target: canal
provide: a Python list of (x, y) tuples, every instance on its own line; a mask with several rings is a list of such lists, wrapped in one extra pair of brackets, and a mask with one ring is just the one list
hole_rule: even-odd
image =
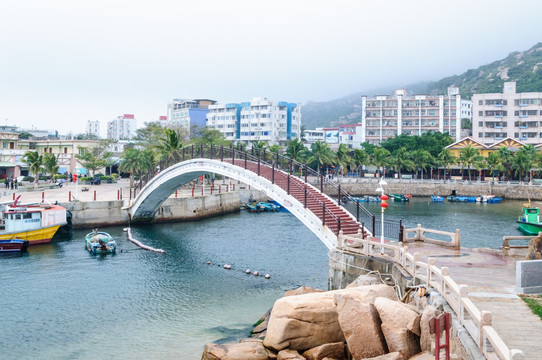
[[(50, 244), (30, 248), (29, 252), (21, 256), (0, 256), (0, 273), (3, 334), (0, 338), (0, 359), (95, 359), (99, 358), (120, 359), (199, 359), (205, 343), (233, 341), (248, 334), (252, 324), (260, 318), (285, 291), (303, 285), (326, 289), (328, 270), (327, 248), (294, 217), (286, 213), (251, 214), (243, 212), (190, 223), (163, 224), (133, 227), (133, 236), (147, 245), (165, 249), (165, 254), (144, 251), (129, 242), (121, 227), (100, 229), (111, 233), (117, 239), (120, 252), (113, 256), (93, 256), (84, 250), (84, 236), (87, 231), (74, 231), (71, 238), (57, 239)], [(414, 199), (409, 203), (391, 203), (384, 216), (403, 219), (406, 227), (422, 226), (447, 231), (461, 230), (462, 246), (498, 248), (503, 235), (519, 235), (514, 223), (523, 202), (509, 201), (498, 204), (433, 203), (426, 199)], [(246, 269), (272, 275), (270, 279), (244, 274)], [(379, 204), (367, 204), (370, 211), (379, 212)], [(232, 264), (233, 270), (224, 270), (223, 264)]]

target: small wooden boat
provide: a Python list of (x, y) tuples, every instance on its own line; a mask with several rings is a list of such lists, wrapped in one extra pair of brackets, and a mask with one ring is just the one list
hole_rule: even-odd
[(380, 197), (376, 196), (367, 196), (369, 195), (365, 196), (366, 201), (369, 202), (381, 202), (381, 201)]
[(94, 230), (94, 231), (86, 235), (85, 239), (86, 243), (86, 249), (93, 254), (99, 254), (116, 253), (116, 242), (111, 235), (105, 232)]
[(271, 203), (267, 202), (261, 202), (257, 204), (263, 211), (270, 212), (278, 211), (279, 209), (277, 206)]
[(255, 203), (247, 203), (246, 207), (248, 211), (254, 213), (258, 213), (263, 211), (263, 208), (260, 207), (259, 204)]
[(516, 222), (518, 223), (518, 229), (523, 233), (530, 235), (538, 235), (542, 230), (542, 225), (539, 215), (540, 215), (539, 208), (535, 207), (531, 207), (530, 203), (528, 203), (523, 205), (522, 214)]
[(444, 198), (440, 196), (436, 195), (438, 196), (432, 195), (434, 196), (431, 196), (432, 201), (435, 202), (443, 202), (444, 200)]
[(8, 240), (0, 240), (0, 253), (4, 253), (4, 252), (8, 253), (17, 252), (23, 252), (27, 250), (29, 243), (30, 242), (25, 240), (19, 239), (10, 239)]
[(390, 195), (394, 200), (395, 201), (407, 202), (410, 200), (411, 196), (412, 195), (404, 194), (390, 194)]

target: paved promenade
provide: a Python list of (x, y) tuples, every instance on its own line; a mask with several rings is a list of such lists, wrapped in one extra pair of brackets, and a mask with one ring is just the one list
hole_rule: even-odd
[(420, 253), (420, 261), (426, 261), (429, 255), (436, 260), (436, 265), (440, 267), (449, 267), (450, 275), (458, 284), (468, 285), (468, 296), (480, 310), (491, 311), (493, 320), (492, 325), (510, 349), (519, 349), (523, 351), (526, 359), (542, 359), (542, 320), (531, 312), (527, 305), (514, 293), (515, 281), (515, 264), (517, 260), (524, 260), (525, 251), (507, 256), (503, 256), (498, 250), (462, 248), (458, 250), (417, 242), (419, 243), (409, 243), (409, 253)]

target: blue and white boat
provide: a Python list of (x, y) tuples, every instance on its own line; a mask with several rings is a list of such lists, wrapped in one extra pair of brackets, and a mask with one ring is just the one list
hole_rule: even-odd
[(431, 196), (432, 201), (435, 202), (443, 202), (444, 200), (444, 198), (440, 196), (436, 195), (432, 195), (434, 196)]
[(116, 242), (111, 235), (105, 232), (95, 230), (85, 236), (86, 248), (92, 255), (99, 254), (116, 253)]

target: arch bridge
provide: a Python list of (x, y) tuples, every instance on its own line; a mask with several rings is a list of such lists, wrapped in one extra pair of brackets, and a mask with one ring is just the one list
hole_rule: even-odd
[[(138, 193), (131, 205), (129, 210), (132, 220), (138, 222), (150, 222), (163, 202), (179, 187), (204, 174), (215, 173), (241, 181), (263, 192), (286, 208), (306, 226), (330, 249), (337, 246), (337, 237), (341, 231), (344, 235), (360, 234), (364, 237), (370, 235), (379, 236), (382, 228), (386, 237), (397, 240), (401, 234), (401, 222), (386, 219), (383, 227), (381, 221), (357, 202), (355, 216), (342, 206), (341, 202), (354, 200), (347, 193), (341, 190), (340, 186), (328, 180), (307, 166), (281, 155), (253, 149), (249, 152), (238, 150), (232, 147), (201, 146), (186, 147), (175, 157), (167, 158), (141, 178)], [(337, 194), (337, 201), (324, 193), (324, 186)], [(310, 185), (310, 180), (318, 186)]]

